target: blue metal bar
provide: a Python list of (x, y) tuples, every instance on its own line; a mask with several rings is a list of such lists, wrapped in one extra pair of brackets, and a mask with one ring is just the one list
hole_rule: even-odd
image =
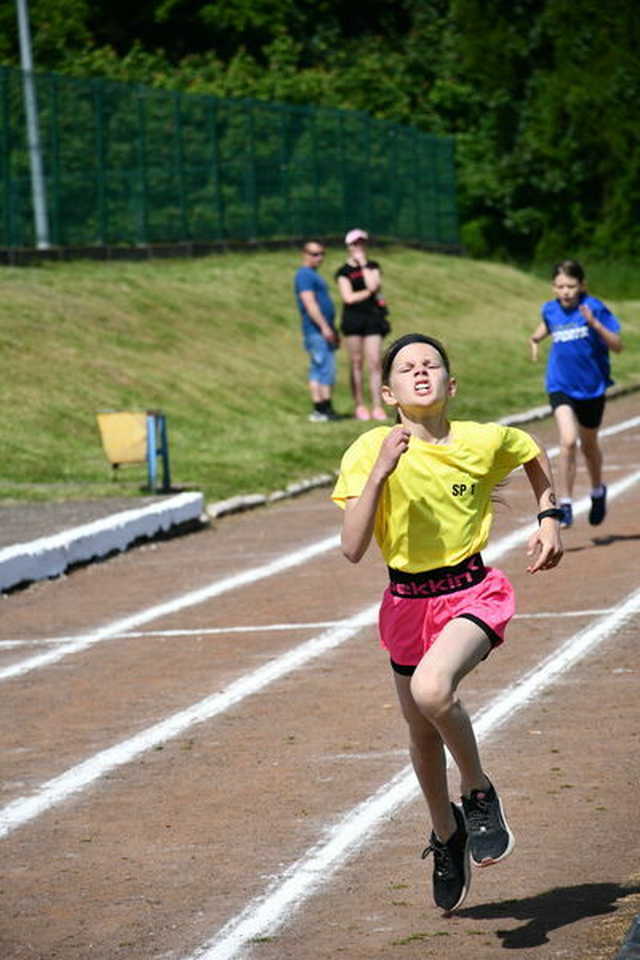
[(147, 413), (147, 461), (148, 485), (150, 492), (154, 493), (156, 491), (157, 469), (157, 450), (156, 427), (156, 414), (152, 413)]

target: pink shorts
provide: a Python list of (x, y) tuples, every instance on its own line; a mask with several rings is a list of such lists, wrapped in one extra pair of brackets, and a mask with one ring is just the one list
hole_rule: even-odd
[(478, 624), (486, 633), (493, 648), (503, 642), (506, 628), (515, 611), (515, 602), (513, 586), (501, 570), (488, 567), (484, 578), (478, 583), (457, 591), (430, 597), (411, 597), (394, 595), (389, 587), (385, 590), (379, 613), (379, 631), (381, 644), (389, 653), (394, 667), (400, 667), (400, 672), (410, 673), (435, 641), (442, 630), (452, 619), (461, 617), (469, 619)]

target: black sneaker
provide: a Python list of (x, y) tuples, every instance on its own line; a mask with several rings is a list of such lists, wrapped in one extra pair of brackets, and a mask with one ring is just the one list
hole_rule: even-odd
[(487, 790), (473, 790), (469, 798), (462, 796), (462, 803), (469, 836), (472, 862), (477, 866), (482, 867), (496, 863), (510, 854), (515, 844), (515, 839), (507, 823), (499, 796), (491, 784)]
[(607, 490), (606, 486), (603, 486), (601, 495), (597, 496), (591, 496), (591, 506), (589, 516), (589, 523), (592, 525), (598, 525), (602, 523), (606, 514), (606, 498)]
[(433, 881), (433, 894), (436, 905), (448, 912), (460, 906), (466, 897), (470, 886), (469, 840), (462, 811), (454, 804), (451, 804), (457, 826), (456, 831), (445, 844), (438, 840), (432, 831), (429, 844), (422, 853), (423, 860), (432, 852), (434, 856)]
[(331, 421), (339, 421), (343, 419), (342, 415), (338, 414), (330, 405), (325, 411), (330, 422)]

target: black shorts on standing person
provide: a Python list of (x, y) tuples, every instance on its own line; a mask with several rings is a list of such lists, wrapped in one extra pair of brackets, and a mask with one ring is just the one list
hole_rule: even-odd
[[(381, 272), (379, 262), (369, 259), (367, 251), (368, 233), (360, 228), (354, 228), (346, 234), (347, 261), (337, 270), (335, 275), (343, 305), (341, 329), (350, 359), (350, 380), (356, 419), (385, 421), (387, 417), (381, 398), (381, 346), (383, 338), (389, 331), (385, 305), (381, 307)], [(369, 404), (365, 399), (364, 367), (368, 369)]]
[[(341, 331), (344, 336), (357, 336), (362, 337), (374, 335), (384, 336), (386, 327), (374, 293), (368, 299), (356, 304), (344, 304), (342, 310)], [(355, 292), (366, 290), (363, 272), (363, 268), (359, 265), (354, 266), (347, 262), (337, 270), (335, 275), (336, 279), (341, 276), (346, 278)], [(366, 268), (380, 270), (379, 262), (373, 260), (367, 260)]]

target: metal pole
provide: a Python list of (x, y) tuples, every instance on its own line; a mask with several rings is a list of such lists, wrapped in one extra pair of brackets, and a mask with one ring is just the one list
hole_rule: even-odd
[(16, 0), (20, 44), (21, 64), (23, 74), (24, 98), (30, 166), (36, 242), (38, 249), (48, 249), (50, 245), (47, 212), (46, 189), (43, 172), (42, 155), (39, 132), (36, 92), (33, 73), (29, 20), (26, 0)]

